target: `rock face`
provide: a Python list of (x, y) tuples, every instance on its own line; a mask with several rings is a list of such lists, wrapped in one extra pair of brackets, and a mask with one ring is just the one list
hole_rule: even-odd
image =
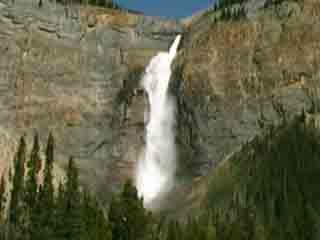
[[(222, 12), (210, 10), (180, 22), (105, 9), (75, 6), (68, 8), (48, 2), (40, 9), (32, 1), (18, 1), (13, 5), (0, 1), (0, 125), (1, 171), (6, 170), (20, 136), (25, 133), (29, 140), (37, 130), (44, 144), (50, 130), (55, 135), (57, 167), (63, 169), (70, 154), (79, 162), (81, 180), (89, 187), (107, 198), (109, 191), (114, 191), (128, 177), (133, 177), (136, 161), (144, 141), (144, 110), (146, 106), (145, 96), (139, 85), (139, 80), (146, 64), (158, 51), (167, 50), (177, 33), (184, 32), (181, 47), (174, 63), (170, 89), (178, 101), (177, 141), (179, 148), (179, 177), (206, 175), (210, 169), (238, 149), (242, 144), (263, 131), (266, 126), (272, 122), (282, 121), (305, 108), (319, 106), (313, 96), (317, 96), (320, 77), (320, 4), (319, 0), (280, 1), (276, 4), (263, 0), (249, 0), (244, 6), (246, 17), (239, 20), (227, 21), (218, 19)], [(192, 202), (197, 196), (197, 188), (204, 192), (198, 177), (193, 189), (187, 184), (181, 184), (181, 190), (174, 195)], [(179, 207), (184, 204), (179, 200)], [(235, 9), (242, 6), (231, 6)]]
[(0, 117), (1, 171), (7, 170), (19, 137), (25, 133), (31, 148), (33, 132), (38, 131), (43, 144), (51, 130), (56, 140), (56, 160), (58, 169), (64, 168), (70, 154), (76, 158), (80, 168), (81, 179), (90, 189), (98, 191), (104, 197), (109, 190), (117, 189), (119, 184), (128, 177), (132, 177), (137, 156), (142, 146), (144, 137), (144, 110), (146, 102), (139, 88), (139, 80), (145, 66), (158, 51), (167, 50), (174, 38), (182, 29), (178, 22), (149, 17), (107, 9), (75, 6), (71, 8), (46, 2), (40, 10), (35, 1), (18, 1), (13, 5), (9, 2), (0, 2), (0, 106), (1, 110)]
[[(178, 136), (177, 140), (180, 145), (180, 169), (191, 169), (193, 174), (202, 176), (208, 174), (208, 170), (226, 158), (235, 151), (244, 143), (263, 131), (268, 124), (284, 121), (291, 116), (315, 104), (317, 100), (320, 80), (320, 2), (313, 0), (298, 1), (283, 1), (279, 4), (267, 4), (264, 8), (249, 5), (252, 1), (246, 3), (246, 17), (239, 20), (217, 20), (218, 11), (207, 11), (193, 21), (188, 21), (187, 28), (183, 41), (183, 46), (174, 64), (174, 75), (171, 88), (177, 97), (179, 106)], [(192, 193), (195, 200), (195, 192), (200, 187), (196, 184)], [(253, 12), (255, 8), (260, 9)]]

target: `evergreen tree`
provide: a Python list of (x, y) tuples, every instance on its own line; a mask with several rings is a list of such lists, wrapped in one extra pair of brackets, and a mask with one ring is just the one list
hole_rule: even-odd
[(65, 238), (69, 239), (73, 238), (80, 239), (83, 233), (84, 225), (83, 219), (81, 214), (82, 202), (79, 186), (78, 174), (78, 170), (75, 165), (74, 161), (71, 156), (68, 163), (67, 173), (67, 177), (65, 185), (65, 194), (64, 198), (65, 204), (65, 214), (64, 221), (66, 225), (66, 230), (64, 234)]
[(100, 206), (99, 207), (98, 201), (94, 198), (92, 198), (88, 192), (84, 192), (83, 196), (82, 194), (83, 200), (83, 205), (82, 210), (85, 228), (84, 235), (84, 239), (102, 239), (109, 240), (113, 239), (112, 236), (111, 230), (109, 225)]
[(5, 239), (5, 216), (6, 196), (6, 184), (4, 174), (3, 174), (1, 178), (0, 187), (0, 240)]
[[(8, 212), (8, 225), (3, 224), (4, 222), (0, 220), (0, 240), (5, 239), (22, 239), (33, 240), (52, 239), (67, 240), (71, 239), (88, 240), (101, 240), (99, 239), (112, 240), (111, 231), (102, 209), (99, 205), (97, 200), (84, 191), (80, 191), (78, 170), (72, 157), (69, 159), (65, 182), (60, 183), (58, 191), (56, 195), (54, 194), (53, 177), (52, 173), (54, 157), (54, 140), (51, 133), (49, 136), (46, 152), (46, 157), (44, 173), (44, 183), (38, 187), (37, 182), (37, 176), (41, 160), (39, 154), (40, 149), (38, 136), (37, 133), (34, 137), (33, 147), (27, 164), (28, 168), (26, 176), (26, 182), (24, 182), (24, 167), (26, 155), (26, 144), (23, 137), (21, 138), (18, 150), (14, 159), (14, 168), (9, 170), (9, 178), (12, 182), (11, 199)], [(0, 183), (0, 215), (3, 215), (5, 200), (5, 182), (3, 176)], [(131, 198), (134, 192), (126, 191), (125, 196)]]
[(66, 213), (65, 215), (66, 207), (65, 190), (65, 186), (61, 181), (59, 184), (57, 196), (56, 200), (55, 219), (54, 229), (55, 235), (56, 238), (62, 240), (62, 239), (66, 239), (65, 234), (67, 226), (66, 227), (65, 219)]
[(26, 179), (25, 190), (25, 200), (28, 210), (30, 210), (33, 208), (36, 201), (37, 193), (37, 164), (40, 160), (39, 152), (40, 150), (38, 137), (37, 133), (34, 137), (33, 147), (30, 158), (27, 164), (28, 170)]
[(213, 222), (212, 217), (211, 215), (207, 226), (206, 237), (207, 240), (216, 240), (217, 238), (217, 232), (216, 227)]
[(24, 167), (26, 156), (26, 144), (24, 138), (25, 137), (21, 137), (18, 149), (14, 159), (14, 169), (12, 178), (13, 184), (12, 182), (11, 198), (9, 210), (9, 224), (10, 222), (9, 230), (9, 234), (10, 238), (17, 238), (21, 237), (21, 231), (18, 231), (18, 229), (22, 229), (23, 223), (23, 207), (22, 202), (23, 204), (24, 180)]
[(54, 153), (54, 139), (52, 134), (50, 132), (46, 149), (46, 158), (44, 172), (44, 180), (43, 185), (39, 189), (39, 197), (37, 203), (36, 210), (38, 217), (39, 222), (38, 223), (40, 228), (36, 234), (38, 239), (44, 239), (53, 238), (54, 234), (53, 228), (54, 226), (54, 195), (53, 178), (52, 169), (53, 171)]
[(52, 133), (50, 133), (49, 136), (47, 145), (46, 150), (46, 159), (44, 173), (43, 194), (43, 201), (46, 201), (47, 206), (52, 208), (53, 206), (54, 191), (53, 184), (53, 177), (52, 172), (53, 168), (54, 156), (54, 139)]
[(127, 181), (124, 186), (124, 188), (121, 196), (122, 198), (122, 204), (125, 208), (125, 214), (124, 219), (126, 223), (126, 228), (128, 235), (128, 240), (131, 240), (143, 238), (146, 234), (148, 230), (149, 216), (143, 205), (143, 199), (140, 199), (138, 196), (137, 190), (131, 181)]
[(109, 220), (111, 225), (112, 237), (113, 240), (123, 240), (125, 239), (124, 236), (126, 229), (125, 224), (125, 220), (124, 215), (125, 215), (124, 211), (125, 211), (121, 203), (120, 199), (113, 197), (111, 201), (109, 210), (108, 217)]
[(4, 174), (3, 174), (1, 178), (0, 187), (0, 223), (2, 223), (3, 218), (4, 220), (5, 215), (5, 211), (6, 197), (6, 184)]
[(39, 154), (40, 149), (39, 144), (38, 134), (35, 134), (34, 138), (33, 147), (31, 153), (30, 158), (27, 164), (28, 169), (25, 186), (25, 199), (24, 197), (25, 205), (25, 210), (24, 214), (27, 216), (28, 220), (28, 227), (27, 236), (30, 240), (34, 236), (36, 231), (38, 231), (36, 225), (37, 227), (38, 215), (37, 217), (38, 212), (36, 210), (37, 192), (38, 188), (37, 181), (37, 165), (41, 160)]
[(168, 231), (166, 240), (178, 240), (181, 238), (181, 234), (179, 237), (178, 230), (178, 222), (174, 221), (170, 221), (168, 228)]
[(109, 213), (109, 220), (111, 224), (112, 234), (113, 239), (120, 240), (126, 240), (143, 239), (147, 235), (149, 228), (150, 220), (150, 216), (143, 206), (143, 200), (138, 197), (137, 190), (133, 185), (131, 181), (127, 181), (125, 184), (122, 192), (119, 199), (114, 198), (111, 202)]

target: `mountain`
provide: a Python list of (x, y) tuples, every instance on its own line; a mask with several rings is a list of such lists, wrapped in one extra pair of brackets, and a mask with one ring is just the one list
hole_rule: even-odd
[(320, 2), (315, 0), (283, 1), (232, 1), (228, 4), (210, 9), (190, 18), (177, 21), (145, 16), (124, 11), (90, 6), (66, 6), (46, 1), (40, 9), (37, 2), (26, 1), (0, 2), (0, 104), (1, 108), (0, 119), (1, 172), (7, 171), (19, 138), (24, 133), (30, 142), (36, 130), (44, 143), (51, 130), (56, 140), (56, 174), (61, 176), (71, 154), (78, 162), (81, 183), (99, 194), (100, 199), (108, 199), (111, 191), (117, 191), (126, 178), (133, 178), (137, 159), (144, 144), (144, 110), (146, 106), (145, 96), (139, 82), (146, 65), (157, 52), (167, 50), (177, 34), (183, 33), (182, 42), (172, 68), (173, 73), (170, 89), (177, 100), (177, 143), (179, 152), (177, 182), (174, 194), (169, 195), (163, 206), (169, 212), (185, 214), (203, 204), (206, 198), (213, 169), (217, 169), (240, 149), (244, 144), (265, 133), (266, 127), (273, 124), (277, 127), (285, 117), (288, 121), (304, 110), (317, 105), (317, 83), (319, 79), (320, 31), (317, 25), (320, 19)]
[[(185, 213), (187, 209), (197, 209), (208, 191), (208, 180), (207, 176), (212, 174), (212, 170), (226, 161), (246, 143), (251, 141), (256, 137), (264, 134), (268, 125), (278, 126), (284, 118), (290, 121), (295, 115), (300, 114), (303, 110), (318, 109), (319, 55), (319, 42), (320, 32), (316, 26), (320, 19), (319, 1), (307, 0), (304, 1), (268, 1), (261, 5), (258, 1), (248, 1), (241, 4), (234, 4), (226, 7), (214, 8), (200, 14), (193, 19), (186, 19), (184, 23), (186, 28), (181, 49), (175, 61), (173, 69), (172, 90), (178, 98), (178, 133), (177, 140), (180, 146), (179, 153), (181, 185), (179, 194), (174, 194), (173, 198), (184, 199), (170, 208), (174, 212), (181, 208), (180, 212)], [(172, 199), (167, 204), (171, 206)], [(193, 176), (192, 180), (187, 176)]]

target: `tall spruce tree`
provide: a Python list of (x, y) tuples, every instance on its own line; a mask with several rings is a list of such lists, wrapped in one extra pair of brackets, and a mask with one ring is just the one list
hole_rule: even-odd
[(53, 170), (54, 154), (54, 139), (52, 133), (50, 133), (48, 139), (48, 141), (46, 149), (46, 159), (45, 164), (44, 175), (43, 190), (42, 188), (43, 193), (43, 197), (42, 201), (46, 201), (47, 207), (51, 208), (53, 207), (54, 197), (53, 177), (52, 170)]
[(5, 239), (5, 219), (6, 215), (5, 211), (6, 201), (6, 183), (4, 175), (4, 172), (1, 178), (0, 187), (0, 239)]
[(168, 226), (168, 231), (166, 240), (179, 240), (181, 236), (178, 235), (178, 232), (177, 227), (178, 223), (177, 222), (172, 220), (172, 222), (171, 220)]
[(128, 240), (143, 239), (147, 234), (149, 229), (150, 217), (149, 213), (146, 210), (143, 205), (143, 200), (138, 197), (137, 190), (129, 179), (125, 184), (122, 192), (119, 199), (114, 198), (111, 203), (109, 213), (109, 221), (111, 222), (112, 234), (113, 239), (120, 240)]
[(2, 221), (5, 217), (5, 213), (6, 197), (6, 183), (4, 173), (1, 178), (0, 187), (0, 223), (4, 222)]
[(12, 184), (11, 197), (9, 214), (10, 222), (14, 225), (18, 224), (19, 221), (22, 215), (22, 200), (22, 196), (24, 189), (24, 167), (26, 156), (26, 144), (24, 138), (25, 137), (21, 137), (19, 147), (14, 159), (14, 169), (12, 179), (13, 183)]
[(80, 239), (84, 233), (84, 221), (82, 217), (82, 202), (81, 193), (79, 187), (78, 170), (75, 164), (73, 157), (70, 157), (68, 164), (67, 173), (67, 177), (65, 185), (65, 216), (64, 221), (67, 227), (65, 233), (66, 240), (71, 238)]
[(32, 238), (37, 230), (38, 218), (38, 212), (36, 208), (38, 184), (37, 186), (37, 165), (41, 161), (39, 153), (40, 149), (39, 143), (38, 134), (35, 134), (33, 143), (33, 147), (31, 153), (30, 158), (27, 164), (28, 169), (25, 186), (25, 198), (24, 196), (25, 205), (24, 203), (25, 209), (24, 213), (27, 217), (28, 221), (27, 235), (26, 238), (32, 239)]
[(65, 232), (66, 232), (65, 228), (67, 227), (65, 223), (65, 207), (66, 203), (65, 196), (65, 187), (64, 183), (60, 182), (59, 184), (56, 201), (55, 218), (55, 222), (54, 227), (55, 237), (58, 239), (65, 239)]
[(36, 203), (37, 191), (37, 164), (40, 160), (40, 156), (39, 153), (40, 149), (38, 135), (37, 133), (34, 137), (33, 147), (31, 153), (30, 158), (27, 164), (28, 169), (25, 186), (25, 201), (27, 206), (29, 210), (33, 208), (35, 201)]
[(125, 221), (124, 217), (125, 213), (124, 214), (125, 209), (123, 207), (121, 203), (120, 198), (116, 198), (114, 195), (111, 201), (108, 214), (108, 218), (109, 220), (111, 225), (112, 237), (113, 240), (120, 240), (125, 239), (124, 236), (126, 229), (125, 225)]
[(84, 239), (102, 239), (109, 240), (113, 239), (110, 227), (104, 215), (104, 213), (101, 207), (99, 206), (98, 201), (87, 192), (84, 192), (83, 196), (82, 194), (83, 200), (82, 211), (84, 222), (85, 227), (84, 230)]
[(53, 176), (52, 169), (53, 171), (54, 153), (54, 139), (52, 133), (50, 133), (48, 139), (46, 150), (46, 155), (44, 173), (44, 180), (43, 185), (39, 189), (39, 197), (36, 209), (38, 215), (39, 223), (40, 230), (39, 228), (36, 234), (37, 238), (35, 239), (48, 239), (53, 238), (54, 234), (54, 210), (55, 212), (54, 205), (54, 193), (53, 180)]

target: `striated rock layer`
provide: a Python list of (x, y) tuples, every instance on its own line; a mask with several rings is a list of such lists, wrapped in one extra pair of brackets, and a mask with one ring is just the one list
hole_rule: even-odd
[(38, 131), (44, 145), (50, 130), (56, 139), (56, 153), (57, 169), (64, 169), (68, 156), (73, 155), (79, 164), (81, 179), (90, 189), (98, 191), (102, 196), (108, 196), (108, 191), (116, 189), (126, 178), (134, 176), (134, 169), (140, 149), (144, 143), (144, 109), (146, 102), (140, 89), (139, 82), (142, 71), (151, 58), (160, 50), (167, 50), (174, 38), (182, 29), (178, 22), (101, 8), (78, 6), (66, 7), (47, 2), (39, 10), (36, 1), (16, 1), (13, 6), (11, 2), (0, 2), (0, 68), (0, 160), (1, 172), (7, 169), (18, 140), (22, 134), (26, 134), (30, 147), (33, 134)]

